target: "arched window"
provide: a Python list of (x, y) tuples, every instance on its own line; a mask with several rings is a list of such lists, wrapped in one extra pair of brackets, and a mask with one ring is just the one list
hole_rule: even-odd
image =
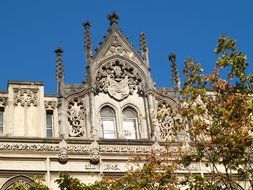
[(103, 134), (103, 138), (108, 139), (116, 139), (117, 137), (116, 124), (115, 113), (112, 108), (111, 108), (107, 106), (105, 107), (104, 107), (100, 110), (101, 124)]
[(138, 133), (138, 123), (137, 118), (138, 114), (137, 113), (133, 108), (128, 107), (123, 110), (123, 131), (124, 129), (126, 139), (137, 139), (139, 134)]

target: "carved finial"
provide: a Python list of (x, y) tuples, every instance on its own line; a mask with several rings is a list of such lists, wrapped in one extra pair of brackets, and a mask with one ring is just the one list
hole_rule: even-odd
[(117, 25), (118, 23), (119, 18), (118, 14), (116, 14), (115, 10), (114, 12), (108, 15), (107, 14), (107, 18), (110, 22), (110, 25), (113, 26)]
[(147, 43), (145, 34), (142, 32), (140, 35), (140, 43), (141, 51), (146, 52), (147, 52), (148, 48), (147, 50)]
[(88, 22), (83, 23), (83, 25), (85, 29), (85, 34), (84, 32), (85, 38), (85, 45), (86, 57), (88, 63), (92, 55), (92, 45), (90, 33), (90, 28), (91, 24), (87, 21)]
[(142, 32), (140, 35), (140, 42), (141, 52), (141, 56), (144, 61), (148, 67), (149, 69), (149, 59), (148, 55), (149, 51), (148, 50), (146, 37), (144, 33)]
[(172, 79), (174, 87), (176, 91), (177, 94), (180, 88), (180, 81), (179, 74), (176, 62), (176, 55), (174, 53), (170, 53), (169, 56), (169, 60), (171, 63)]
[[(55, 51), (56, 55), (57, 55), (56, 62), (56, 77), (58, 84), (62, 83), (64, 80), (64, 71), (62, 61), (63, 61), (62, 58), (62, 53), (64, 52), (63, 49), (59, 48), (58, 47)], [(60, 84), (58, 87), (58, 91), (59, 93)]]

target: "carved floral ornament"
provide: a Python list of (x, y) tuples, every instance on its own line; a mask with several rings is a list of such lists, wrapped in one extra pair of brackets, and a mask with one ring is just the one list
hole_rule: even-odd
[(140, 84), (142, 80), (137, 70), (135, 69), (127, 63), (122, 60), (113, 60), (106, 63), (100, 67), (97, 73), (96, 78), (96, 90), (98, 94), (100, 92), (107, 93), (112, 97), (117, 100), (122, 100), (129, 96), (130, 95), (136, 90), (140, 90)]
[(68, 120), (70, 126), (68, 132), (69, 130), (69, 136), (72, 137), (78, 137), (83, 136), (83, 135), (85, 131), (85, 110), (84, 105), (81, 99), (76, 99), (70, 100), (68, 104), (67, 114)]
[(157, 140), (164, 141), (170, 140), (168, 141), (170, 141), (177, 137), (175, 137), (172, 130), (173, 120), (170, 114), (171, 109), (172, 109), (170, 105), (165, 101), (161, 101), (158, 103), (158, 107), (154, 122), (154, 123), (156, 127), (156, 132), (155, 137), (156, 135)]
[(47, 110), (54, 110), (55, 109), (57, 105), (56, 101), (46, 101), (45, 100), (44, 105)]
[(20, 104), (22, 106), (27, 107), (33, 105), (33, 106), (37, 106), (38, 104), (38, 100), (35, 92), (32, 91), (28, 89), (22, 89), (18, 91), (15, 96), (14, 101), (14, 105), (16, 105), (16, 106)]

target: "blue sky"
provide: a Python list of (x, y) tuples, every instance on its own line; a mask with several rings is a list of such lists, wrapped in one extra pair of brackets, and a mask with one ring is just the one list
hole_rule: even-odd
[(1, 68), (0, 83), (0, 90), (6, 90), (7, 80), (44, 81), (46, 93), (56, 93), (55, 68), (55, 55), (53, 51), (60, 45), (64, 50), (63, 60), (64, 60), (65, 79), (66, 83), (79, 83), (85, 78), (85, 54), (83, 48), (84, 40), (82, 23), (88, 20), (92, 23), (91, 32), (94, 49), (106, 33), (109, 25), (106, 15), (115, 10), (120, 16), (119, 25), (122, 29), (124, 35), (128, 36), (130, 42), (134, 43), (136, 49), (139, 49), (139, 33), (146, 32), (150, 54), (151, 74), (157, 86), (170, 87), (171, 83), (168, 56), (169, 52), (176, 52), (180, 72), (182, 72), (185, 58), (190, 57), (196, 61), (202, 63), (206, 72), (210, 72), (216, 60), (213, 51), (216, 45), (218, 37), (223, 34), (227, 35), (237, 40), (239, 49), (247, 55), (251, 64), (248, 71), (253, 73), (253, 10), (253, 0), (205, 0), (137, 0), (94, 0), (90, 1), (80, 0), (22, 0), (0, 0), (0, 64)]

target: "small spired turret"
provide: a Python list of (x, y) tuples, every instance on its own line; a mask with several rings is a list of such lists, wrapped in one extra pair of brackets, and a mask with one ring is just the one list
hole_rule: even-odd
[(169, 56), (169, 60), (171, 63), (172, 79), (173, 84), (177, 99), (178, 98), (179, 98), (180, 82), (179, 74), (176, 62), (176, 55), (174, 53), (170, 53)]
[(92, 53), (92, 43), (90, 33), (90, 26), (91, 26), (90, 22), (86, 21), (88, 22), (83, 23), (83, 25), (85, 29), (84, 35), (85, 37), (85, 47), (86, 57), (86, 61), (87, 65), (89, 65), (91, 61)]
[(58, 94), (60, 93), (60, 89), (64, 82), (64, 70), (62, 62), (63, 62), (62, 56), (63, 52), (64, 52), (62, 48), (57, 48), (55, 51), (57, 57), (56, 60), (56, 77), (57, 83), (58, 89), (57, 87), (58, 93)]
[(149, 63), (149, 51), (147, 46), (147, 42), (145, 34), (142, 32), (140, 35), (140, 41), (141, 53), (141, 57), (144, 62), (148, 68), (150, 68)]

